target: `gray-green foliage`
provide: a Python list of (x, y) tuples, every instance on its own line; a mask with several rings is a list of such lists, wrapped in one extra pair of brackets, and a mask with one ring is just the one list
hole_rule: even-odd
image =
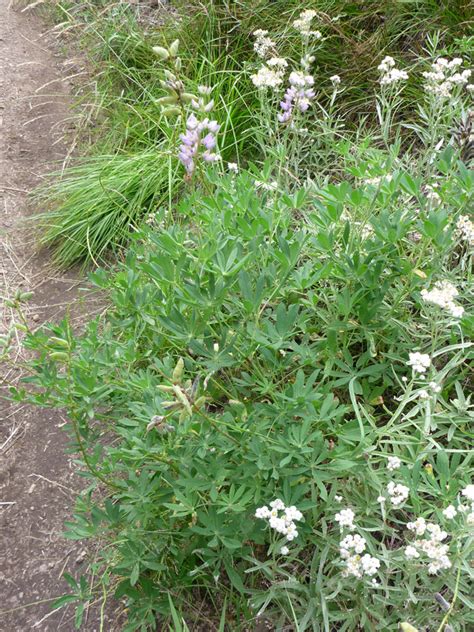
[[(362, 181), (379, 163), (354, 160), (349, 181), (320, 188), (310, 185), (289, 195), (272, 182), (273, 166), (238, 177), (210, 177), (212, 196), (191, 195), (178, 207), (173, 227), (145, 229), (136, 236), (125, 261), (116, 272), (95, 272), (91, 278), (112, 301), (106, 316), (89, 324), (84, 334), (76, 336), (67, 321), (29, 334), (26, 344), (37, 353), (25, 397), (42, 406), (66, 408), (92, 487), (98, 485), (103, 495), (83, 494), (68, 532), (72, 538), (101, 538), (105, 546), (95, 568), (107, 589), (126, 599), (129, 617), (128, 630), (160, 629), (165, 619), (192, 621), (192, 600), (199, 594), (217, 614), (208, 629), (217, 629), (220, 613), (227, 609), (229, 630), (244, 629), (260, 610), (277, 626), (300, 630), (396, 630), (400, 621), (411, 620), (420, 628), (438, 629), (443, 618), (433, 594), (440, 592), (454, 604), (448, 621), (467, 632), (473, 621), (469, 610), (468, 547), (462, 520), (450, 524), (451, 571), (429, 576), (424, 565), (408, 563), (402, 552), (408, 540), (407, 522), (420, 515), (436, 522), (469, 481), (469, 427), (473, 407), (463, 394), (468, 389), (470, 336), (473, 332), (470, 257), (454, 226), (473, 190), (472, 176), (449, 149), (437, 161), (443, 209), (433, 209), (422, 190), (420, 179), (405, 170), (394, 171), (392, 179), (375, 186)], [(380, 559), (379, 586), (342, 576), (336, 511), (353, 506), (370, 553)], [(256, 509), (276, 498), (297, 506), (305, 518), (286, 558), (278, 554), (284, 539), (273, 536), (254, 515)], [(442, 278), (455, 279), (467, 315), (457, 322), (422, 303), (419, 290)], [(424, 380), (413, 379), (406, 362), (413, 349), (432, 355), (431, 377), (441, 385), (441, 392), (427, 401), (420, 396)], [(381, 509), (377, 499), (392, 478), (410, 487), (410, 499), (400, 508)], [(386, 470), (386, 455), (399, 455), (404, 465), (394, 475)]]

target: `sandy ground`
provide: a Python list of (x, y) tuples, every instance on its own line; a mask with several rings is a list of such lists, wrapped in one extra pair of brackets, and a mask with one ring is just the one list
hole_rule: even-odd
[[(42, 175), (61, 166), (68, 152), (65, 134), (71, 121), (68, 90), (69, 82), (67, 66), (51, 47), (45, 26), (34, 12), (23, 12), (9, 0), (0, 0), (0, 297), (11, 296), (18, 287), (34, 292), (28, 316), (33, 327), (59, 317), (70, 303), (75, 302), (80, 276), (69, 273), (63, 276), (50, 268), (47, 255), (36, 255), (34, 244), (34, 223), (25, 225), (25, 219), (30, 213), (27, 202), (27, 194), (40, 183)], [(82, 544), (66, 540), (62, 537), (63, 522), (72, 516), (75, 490), (80, 489), (81, 481), (67, 452), (67, 436), (62, 427), (65, 421), (60, 414), (7, 403), (0, 398), (0, 631), (74, 631), (73, 608), (51, 612), (51, 602), (69, 590), (61, 576), (64, 569), (77, 577), (85, 568), (85, 551)], [(101, 629), (108, 632), (116, 627), (106, 620), (101, 628), (98, 615), (91, 612), (81, 629), (90, 632)], [(13, 383), (20, 377), (17, 371), (3, 365), (0, 369), (0, 394), (5, 395), (8, 382)], [(0, 333), (4, 333), (11, 325), (12, 313), (1, 301), (0, 308)], [(18, 359), (24, 353), (18, 348)]]

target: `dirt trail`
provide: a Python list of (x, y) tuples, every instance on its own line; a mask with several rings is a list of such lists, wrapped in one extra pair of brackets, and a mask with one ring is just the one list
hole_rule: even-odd
[[(50, 270), (47, 257), (35, 254), (31, 232), (35, 224), (25, 227), (23, 220), (28, 214), (27, 195), (40, 181), (42, 174), (62, 163), (67, 152), (63, 138), (70, 116), (66, 73), (60, 59), (49, 46), (44, 27), (37, 15), (16, 9), (11, 0), (0, 0), (0, 297), (11, 296), (18, 287), (35, 292), (28, 311), (32, 326), (56, 318), (74, 298), (77, 291), (78, 278), (72, 275), (62, 276)], [(71, 515), (75, 490), (81, 486), (67, 451), (67, 435), (61, 428), (65, 421), (58, 413), (10, 405), (0, 399), (0, 631), (74, 631), (73, 611), (61, 610), (49, 615), (51, 600), (68, 591), (60, 573), (65, 569), (77, 577), (83, 567), (84, 552), (81, 544), (65, 540), (62, 536), (63, 524)], [(0, 306), (0, 334), (9, 328), (12, 315), (2, 302)], [(91, 632), (100, 628), (91, 615), (81, 629)], [(18, 376), (7, 368), (0, 366), (0, 377), (16, 380)], [(113, 629), (105, 623), (104, 631)], [(3, 385), (0, 395), (6, 393)]]

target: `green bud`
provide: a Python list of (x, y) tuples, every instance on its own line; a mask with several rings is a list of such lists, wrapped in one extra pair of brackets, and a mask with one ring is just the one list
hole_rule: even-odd
[(177, 398), (179, 401), (184, 407), (188, 412), (189, 415), (191, 415), (192, 411), (190, 403), (188, 399), (181, 389), (178, 385), (174, 385), (173, 388)]
[(49, 354), (49, 357), (54, 360), (65, 361), (67, 361), (69, 358), (68, 354), (64, 352), (53, 352)]
[(156, 46), (152, 48), (153, 52), (161, 59), (163, 60), (167, 60), (168, 59), (170, 55), (168, 51), (164, 47)]
[(50, 342), (54, 343), (56, 345), (60, 346), (64, 348), (69, 348), (69, 344), (66, 340), (56, 337), (51, 337), (50, 340)]
[(181, 422), (185, 421), (190, 415), (190, 414), (184, 407), (179, 416), (178, 421)]
[(196, 401), (194, 405), (196, 409), (198, 409), (202, 408), (205, 403), (207, 398), (204, 396), (200, 396)]
[(165, 68), (164, 73), (165, 76), (168, 80), (172, 81), (176, 81), (176, 77), (173, 73), (166, 69)]
[(174, 62), (174, 67), (178, 72), (180, 71), (182, 67), (182, 63), (181, 58), (177, 57)]
[(184, 366), (184, 362), (183, 358), (179, 358), (179, 359), (173, 371), (172, 378), (173, 382), (180, 382), (183, 374)]
[(156, 103), (160, 105), (173, 105), (177, 103), (177, 98), (174, 94), (170, 96), (165, 96), (158, 99), (157, 99)]
[(181, 94), (181, 99), (185, 102), (191, 102), (192, 100), (196, 100), (199, 98), (195, 95), (190, 93), (187, 93), (185, 92)]
[(171, 45), (170, 44), (169, 51), (172, 57), (174, 57), (177, 55), (179, 47), (179, 39), (176, 39)]
[(162, 110), (162, 114), (167, 117), (170, 117), (179, 115), (181, 112), (180, 108), (175, 107), (171, 107)]
[(404, 622), (399, 624), (399, 628), (401, 632), (418, 632), (418, 629), (414, 627), (410, 624), (406, 622)]
[(159, 390), (166, 393), (174, 392), (173, 387), (168, 385), (158, 385), (157, 388)]

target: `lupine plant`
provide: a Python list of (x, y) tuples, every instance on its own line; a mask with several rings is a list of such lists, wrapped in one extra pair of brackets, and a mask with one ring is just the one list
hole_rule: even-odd
[[(95, 538), (102, 541), (101, 556), (92, 565), (96, 582), (83, 598), (90, 601), (110, 592), (126, 604), (129, 630), (165, 629), (184, 618), (189, 629), (197, 628), (195, 603), (200, 599), (208, 630), (246, 630), (265, 625), (270, 629), (303, 631), (470, 630), (474, 622), (470, 600), (474, 512), (471, 453), (472, 429), (473, 242), (472, 201), (474, 178), (454, 140), (446, 138), (439, 144), (440, 125), (417, 145), (403, 143), (407, 129), (393, 114), (399, 86), (421, 75), (398, 69), (391, 56), (374, 65), (382, 125), (376, 134), (346, 134), (331, 122), (338, 168), (315, 174), (305, 150), (322, 128), (317, 69), (311, 46), (325, 37), (313, 28), (314, 12), (306, 11), (293, 23), (303, 45), (298, 62), (278, 58), (275, 41), (264, 31), (255, 32), (255, 53), (264, 61), (258, 70), (250, 69), (256, 90), (272, 89), (261, 110), (268, 116), (260, 130), (270, 130), (267, 161), (241, 168), (205, 158), (215, 153), (217, 128), (207, 116), (212, 103), (206, 87), (183, 101), (177, 75), (171, 70), (174, 93), (161, 105), (186, 111), (170, 148), (180, 162), (187, 193), (173, 208), (173, 222), (166, 223), (163, 208), (137, 232), (124, 262), (116, 270), (97, 270), (90, 279), (111, 301), (106, 314), (90, 323), (82, 334), (75, 334), (68, 320), (31, 331), (22, 315), (22, 296), (11, 305), (19, 309), (25, 346), (33, 352), (26, 385), (12, 394), (41, 406), (67, 409), (74, 442), (90, 486), (80, 497), (67, 533), (72, 539)], [(472, 96), (465, 81), (451, 81), (462, 64), (432, 60), (458, 96), (436, 107), (445, 122)], [(328, 79), (334, 100), (343, 88), (339, 75)], [(176, 55), (165, 48), (156, 54), (176, 64)], [(199, 163), (200, 179), (192, 177)]]

